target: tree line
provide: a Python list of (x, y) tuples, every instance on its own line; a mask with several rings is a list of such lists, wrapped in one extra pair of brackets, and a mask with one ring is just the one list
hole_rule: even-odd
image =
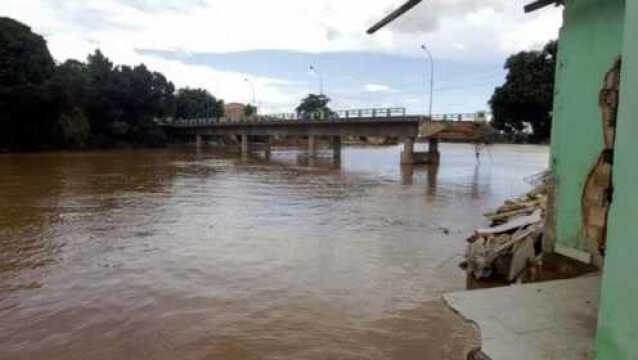
[(12, 151), (113, 146), (121, 143), (149, 146), (161, 145), (167, 141), (166, 136), (153, 119), (170, 117), (177, 118), (220, 117), (224, 115), (224, 102), (202, 89), (178, 89), (161, 73), (152, 71), (142, 64), (136, 66), (116, 65), (97, 49), (86, 61), (70, 60), (56, 65), (43, 37), (32, 32), (28, 26), (9, 18), (0, 18), (0, 150)]

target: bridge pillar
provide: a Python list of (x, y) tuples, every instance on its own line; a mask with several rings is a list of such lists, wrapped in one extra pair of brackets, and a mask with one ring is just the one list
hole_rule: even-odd
[(265, 140), (264, 147), (264, 156), (266, 160), (270, 160), (271, 156), (271, 150), (272, 138), (271, 136), (267, 136)]
[(308, 155), (311, 157), (316, 157), (317, 152), (317, 148), (316, 137), (317, 136), (311, 135), (309, 136), (308, 137)]
[(202, 135), (198, 134), (196, 135), (195, 136), (195, 140), (196, 146), (198, 149), (201, 148), (203, 142)]
[(248, 135), (246, 134), (242, 134), (241, 137), (241, 153), (243, 157), (247, 157), (249, 155), (250, 149), (250, 140)]
[(332, 138), (332, 139), (333, 159), (338, 160), (342, 159), (341, 158), (342, 140), (340, 136), (336, 136)]
[(439, 139), (437, 138), (430, 138), (429, 141), (429, 150), (427, 154), (427, 163), (432, 164), (439, 164), (440, 162), (440, 153), (438, 147), (439, 143)]
[(401, 154), (401, 164), (414, 164), (414, 145), (415, 139), (412, 137), (406, 137), (404, 140), (403, 148), (403, 152)]

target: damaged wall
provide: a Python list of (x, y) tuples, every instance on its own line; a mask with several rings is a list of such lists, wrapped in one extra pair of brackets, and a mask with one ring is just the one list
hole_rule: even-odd
[(556, 218), (547, 220), (550, 227), (549, 234), (555, 234), (555, 239), (548, 239), (561, 247), (589, 251), (589, 246), (582, 236), (582, 219), (581, 202), (585, 181), (592, 168), (596, 163), (603, 147), (603, 135), (601, 123), (601, 115), (598, 105), (599, 94), (604, 76), (622, 50), (623, 43), (625, 0), (568, 0), (565, 5), (564, 24), (560, 36), (551, 150), (551, 164), (555, 180), (554, 207), (549, 213)]
[[(627, 36), (624, 43), (620, 106), (616, 136), (613, 183), (614, 193), (608, 225), (607, 240), (608, 246), (605, 260), (596, 351), (598, 360), (629, 360), (638, 359), (638, 288), (636, 277), (638, 273), (638, 55), (638, 42), (634, 36)], [(627, 1), (625, 34), (638, 34), (638, 1)]]

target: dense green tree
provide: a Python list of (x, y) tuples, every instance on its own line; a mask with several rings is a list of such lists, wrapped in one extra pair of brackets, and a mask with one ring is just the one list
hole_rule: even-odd
[(109, 123), (113, 121), (119, 121), (121, 118), (121, 110), (116, 106), (115, 97), (119, 87), (113, 63), (97, 49), (93, 54), (89, 55), (87, 61), (87, 95), (86, 111), (92, 129), (97, 137), (105, 137), (108, 133)]
[(55, 65), (46, 45), (46, 41), (39, 35), (33, 33), (29, 27), (14, 20), (2, 17), (0, 21), (0, 149), (27, 149), (43, 147), (49, 143), (51, 133), (55, 125), (55, 107), (45, 90), (44, 84), (54, 73)]
[(100, 143), (114, 139), (120, 141), (129, 141), (137, 143), (157, 142), (157, 139), (147, 139), (146, 135), (154, 138), (159, 132), (154, 129), (153, 119), (168, 117), (173, 114), (175, 105), (174, 90), (174, 85), (170, 82), (160, 73), (150, 71), (142, 64), (134, 67), (126, 66), (116, 66), (97, 49), (96, 52), (88, 57), (87, 66), (88, 90), (86, 111), (95, 136)]
[(175, 119), (208, 118), (219, 118), (224, 116), (224, 102), (217, 99), (206, 90), (202, 89), (195, 89), (186, 88), (182, 89), (179, 89), (176, 98), (176, 102)]
[(50, 78), (54, 71), (55, 65), (52, 57), (47, 47), (46, 42), (43, 37), (32, 32), (29, 27), (12, 19), (4, 17), (0, 17), (0, 86), (16, 86), (26, 84), (41, 84)]
[(48, 92), (57, 96), (61, 112), (69, 112), (76, 108), (82, 108), (86, 106), (88, 86), (88, 78), (87, 65), (76, 60), (69, 60), (57, 66), (52, 77), (48, 82)]
[(250, 117), (257, 114), (257, 107), (250, 104), (249, 104), (245, 106), (244, 110), (244, 114), (246, 117)]
[(302, 118), (318, 118), (325, 115), (333, 114), (333, 112), (328, 106), (331, 100), (330, 98), (325, 95), (310, 94), (304, 98), (296, 109), (297, 114)]
[(156, 120), (166, 118), (222, 117), (224, 113), (224, 103), (202, 89), (181, 89), (176, 99), (174, 85), (160, 73), (151, 71), (143, 64), (135, 66), (117, 66), (98, 50), (88, 56), (86, 63), (75, 60), (68, 60), (56, 66), (42, 37), (32, 32), (27, 26), (9, 18), (0, 18), (0, 150), (32, 150), (53, 147), (71, 147), (98, 146), (125, 143), (149, 145), (160, 145), (166, 141), (166, 137)]
[(531, 140), (535, 142), (543, 142), (549, 139), (551, 128), (552, 112), (557, 49), (557, 41), (552, 41), (546, 45), (542, 51), (529, 51), (521, 52), (510, 57), (506, 62), (505, 67), (508, 71), (505, 84), (497, 88), (490, 101), (490, 105), (494, 116), (492, 124), (495, 128), (511, 135), (520, 135), (527, 129), (532, 129)]
[(60, 135), (60, 145), (65, 148), (82, 148), (88, 145), (91, 132), (90, 126), (85, 114), (82, 109), (78, 107), (75, 107), (62, 113), (58, 122), (58, 127)]

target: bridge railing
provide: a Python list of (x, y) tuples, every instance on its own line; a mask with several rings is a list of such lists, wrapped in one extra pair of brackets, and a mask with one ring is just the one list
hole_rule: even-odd
[[(339, 121), (347, 120), (366, 119), (404, 118), (407, 114), (405, 108), (395, 107), (397, 108), (378, 108), (356, 109), (342, 110), (330, 112), (318, 112), (304, 117), (296, 113), (286, 113), (265, 115), (235, 120), (226, 117), (218, 118), (176, 119), (169, 119), (155, 120), (158, 124), (167, 126), (184, 127), (204, 127), (221, 124), (242, 123), (271, 122), (278, 122), (312, 120)], [(479, 112), (475, 113), (460, 113), (436, 114), (432, 116), (432, 121), (489, 121), (491, 114), (486, 112)]]
[(458, 113), (436, 114), (432, 115), (432, 120), (435, 121), (480, 121), (487, 122), (491, 117), (491, 113), (485, 112), (476, 112), (474, 113)]
[(406, 115), (406, 109), (397, 107), (395, 108), (374, 108), (341, 110), (329, 112), (318, 112), (304, 115), (297, 113), (283, 113), (266, 115), (267, 118), (271, 118), (289, 120), (327, 120), (346, 119), (369, 118), (403, 117)]

